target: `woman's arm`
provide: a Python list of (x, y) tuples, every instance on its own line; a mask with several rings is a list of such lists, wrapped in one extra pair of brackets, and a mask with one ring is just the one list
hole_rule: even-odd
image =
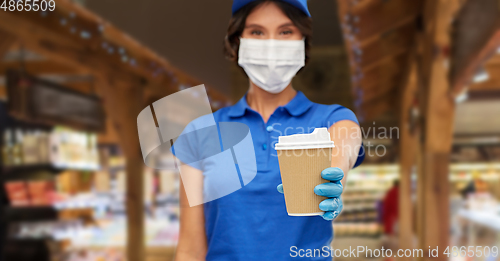
[[(180, 197), (180, 229), (179, 240), (175, 256), (175, 261), (192, 261), (205, 260), (207, 249), (207, 244), (205, 230), (203, 204), (190, 207), (190, 205), (203, 203), (199, 197), (202, 195), (203, 187), (203, 175), (201, 171), (190, 166), (183, 164), (181, 168)], [(182, 179), (189, 185), (186, 193)], [(187, 193), (189, 193), (189, 198), (191, 202), (188, 202), (188, 197)]]
[(341, 169), (344, 173), (344, 177), (341, 182), (345, 187), (345, 182), (347, 178), (348, 171), (352, 169), (357, 160), (362, 140), (360, 128), (358, 124), (352, 121), (348, 120), (343, 120), (338, 122), (331, 126), (329, 130), (330, 134), (335, 146), (332, 151), (332, 167), (337, 167)]

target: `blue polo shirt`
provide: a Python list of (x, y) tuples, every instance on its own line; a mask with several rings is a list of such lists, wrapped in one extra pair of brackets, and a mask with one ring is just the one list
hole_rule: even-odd
[[(305, 217), (296, 217), (288, 216), (285, 205), (284, 196), (276, 191), (277, 184), (282, 184), (277, 155), (274, 145), (278, 142), (278, 136), (312, 132), (314, 128), (325, 127), (329, 128), (338, 121), (349, 120), (358, 123), (356, 116), (351, 110), (339, 105), (325, 105), (314, 103), (307, 99), (302, 92), (298, 93), (287, 105), (277, 108), (265, 124), (259, 113), (250, 108), (246, 101), (246, 95), (235, 105), (218, 110), (213, 114), (216, 123), (223, 122), (237, 122), (244, 123), (249, 127), (255, 150), (247, 153), (254, 153), (257, 164), (257, 174), (250, 183), (235, 192), (204, 204), (205, 225), (208, 248), (206, 260), (248, 261), (255, 260), (331, 260), (331, 257), (319, 256), (313, 257), (294, 257), (300, 249), (305, 251), (317, 249), (322, 250), (322, 246), (329, 246), (332, 239), (332, 223), (324, 220), (321, 216)], [(362, 149), (355, 166), (360, 164), (365, 156)], [(191, 144), (190, 147), (194, 149), (202, 144)]]

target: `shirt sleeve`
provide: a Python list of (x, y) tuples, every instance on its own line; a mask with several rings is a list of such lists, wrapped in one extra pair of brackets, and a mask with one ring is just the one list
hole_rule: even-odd
[(207, 115), (202, 116), (194, 120), (187, 125), (179, 137), (174, 142), (171, 151), (181, 162), (197, 169), (203, 170), (203, 164), (204, 160), (217, 154), (222, 151), (219, 139), (219, 132), (212, 113)]
[(199, 147), (196, 133), (196, 129), (193, 125), (195, 124), (189, 123), (183, 131), (181, 135), (173, 142), (173, 146), (170, 149), (173, 155), (179, 159), (183, 164), (187, 164), (197, 169), (202, 170), (201, 165), (198, 159), (200, 158), (198, 152), (197, 148)]
[[(353, 111), (343, 106), (337, 105), (330, 105), (328, 110), (327, 111), (327, 119), (326, 117), (327, 122), (326, 126), (329, 128), (337, 122), (344, 120), (349, 120), (354, 122), (359, 125), (359, 122), (356, 116)], [(360, 148), (356, 162), (353, 168), (354, 168), (360, 165), (363, 161), (365, 157), (365, 150), (363, 144), (364, 143), (361, 143)]]

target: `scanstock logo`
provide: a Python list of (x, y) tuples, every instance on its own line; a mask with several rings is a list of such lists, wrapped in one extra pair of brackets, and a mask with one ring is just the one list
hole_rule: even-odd
[(144, 162), (149, 167), (157, 169), (175, 169), (179, 171), (190, 206), (194, 206), (220, 198), (238, 190), (251, 182), (257, 173), (255, 153), (252, 139), (249, 127), (243, 123), (231, 122), (216, 122), (212, 112), (204, 84), (177, 92), (155, 102), (141, 111), (137, 118), (138, 133)]

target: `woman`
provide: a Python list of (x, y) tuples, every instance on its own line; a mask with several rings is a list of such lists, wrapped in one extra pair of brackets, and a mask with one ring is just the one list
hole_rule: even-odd
[[(233, 14), (225, 41), (225, 52), (228, 58), (238, 63), (248, 75), (250, 85), (247, 94), (234, 106), (221, 109), (213, 114), (217, 122), (242, 122), (249, 127), (252, 135), (257, 163), (257, 174), (252, 182), (235, 192), (197, 207), (181, 207), (180, 235), (176, 256), (177, 261), (200, 260), (287, 260), (306, 255), (307, 248), (314, 251), (330, 244), (332, 237), (332, 223), (327, 221), (334, 219), (342, 209), (340, 198), (344, 174), (363, 160), (360, 150), (361, 132), (355, 115), (348, 109), (339, 105), (322, 105), (311, 102), (301, 92), (295, 91), (291, 85), (292, 78), (306, 63), (312, 31), (312, 24), (306, 0), (233, 0)], [(314, 189), (316, 194), (329, 197), (319, 205), (325, 213), (322, 217), (292, 217), (287, 215), (284, 199), (282, 192), (281, 180), (276, 152), (273, 148), (280, 134), (292, 134), (309, 132), (318, 127), (327, 127), (336, 146), (332, 159), (332, 167), (324, 170), (320, 175), (331, 182), (319, 185)], [(184, 166), (183, 172), (203, 174), (195, 168)], [(181, 205), (187, 205), (185, 192), (181, 185)], [(306, 260), (328, 260), (332, 257), (318, 256)], [(200, 178), (200, 191), (203, 182)]]

